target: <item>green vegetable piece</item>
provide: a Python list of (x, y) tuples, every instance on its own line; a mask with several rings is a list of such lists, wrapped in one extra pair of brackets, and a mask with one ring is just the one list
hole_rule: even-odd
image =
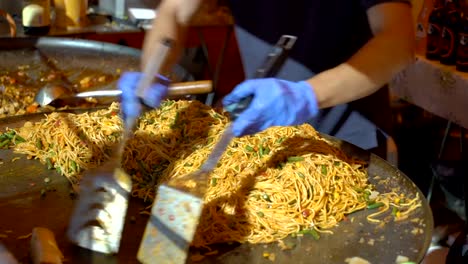
[(375, 203), (375, 202), (371, 204), (368, 204), (367, 208), (370, 209), (375, 209), (380, 207), (384, 205), (384, 203), (380, 202)]
[(300, 172), (296, 172), (297, 175), (301, 178), (305, 178), (305, 175), (304, 174)]
[(6, 139), (2, 142), (0, 142), (0, 148), (2, 148), (7, 147), (10, 142), (11, 142), (10, 139)]
[(213, 187), (217, 185), (217, 180), (219, 179), (215, 178), (211, 178), (211, 186), (213, 186)]
[(264, 217), (264, 213), (260, 211), (258, 211), (257, 214), (259, 217)]
[(315, 240), (319, 240), (320, 238), (320, 234), (314, 229), (306, 229), (299, 231), (298, 234), (308, 234), (312, 236)]
[(320, 239), (320, 235), (315, 229), (311, 229), (310, 235), (311, 234), (315, 240), (319, 240)]
[(50, 158), (46, 158), (47, 168), (48, 170), (49, 168), (49, 170), (53, 168), (53, 164), (51, 159)]
[(43, 147), (42, 141), (39, 137), (36, 141), (36, 146), (38, 149), (42, 149)]
[(71, 163), (71, 169), (75, 172), (77, 172), (78, 171), (76, 162), (72, 160)]
[(323, 175), (327, 175), (327, 167), (325, 165), (321, 165), (321, 172)]
[(288, 240), (284, 241), (284, 242), (287, 249), (294, 249), (296, 246), (297, 244), (293, 241)]
[(277, 139), (275, 143), (277, 144), (281, 144), (284, 140), (284, 138), (283, 137), (279, 137), (281, 138)]
[(362, 193), (364, 190), (361, 188), (357, 187), (353, 189), (355, 190), (355, 191), (359, 193)]
[(266, 201), (271, 202), (270, 196), (268, 194), (264, 193), (262, 196), (262, 198)]
[(335, 166), (337, 167), (341, 165), (341, 162), (337, 161), (335, 161), (334, 163), (334, 167)]
[(300, 156), (290, 156), (292, 157), (288, 157), (287, 160), (289, 162), (296, 162), (303, 161), (304, 159), (304, 157)]
[(170, 126), (171, 129), (174, 129), (178, 127), (178, 123), (179, 117), (180, 115), (178, 111), (175, 116), (174, 120)]
[(254, 151), (253, 147), (252, 147), (248, 145), (245, 147), (245, 150), (252, 152)]
[(264, 150), (262, 145), (259, 145), (259, 157), (262, 158), (264, 154)]
[(14, 138), (15, 134), (16, 134), (14, 130), (12, 130), (6, 133), (5, 134), (7, 138), (12, 139)]
[(26, 140), (22, 137), (18, 135), (16, 135), (15, 140), (15, 144), (26, 142)]

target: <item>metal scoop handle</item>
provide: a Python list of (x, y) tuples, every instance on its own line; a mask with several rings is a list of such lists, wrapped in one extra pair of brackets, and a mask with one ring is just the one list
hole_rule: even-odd
[[(298, 37), (287, 35), (283, 35), (276, 44), (271, 51), (267, 56), (264, 62), (260, 68), (258, 68), (254, 76), (255, 79), (262, 78), (272, 77), (276, 75), (280, 70), (288, 57), (289, 52), (294, 45)], [(238, 102), (225, 106), (225, 110), (229, 113), (232, 120), (237, 119), (240, 114), (249, 106), (255, 96), (251, 95), (244, 98)]]
[[(175, 96), (179, 96), (193, 94), (191, 95), (198, 94), (204, 94), (212, 92), (212, 81), (208, 80), (201, 81), (183, 82), (171, 84), (168, 89), (168, 97)], [(73, 96), (78, 98), (97, 97), (117, 97), (121, 95), (123, 91), (113, 89), (115, 90), (100, 90), (80, 92)]]

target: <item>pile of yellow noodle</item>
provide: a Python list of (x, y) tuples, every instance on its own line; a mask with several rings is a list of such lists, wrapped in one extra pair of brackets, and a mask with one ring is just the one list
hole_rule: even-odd
[[(205, 198), (205, 208), (193, 246), (205, 246), (213, 243), (234, 241), (256, 243), (272, 242), (303, 230), (313, 230), (322, 232), (334, 226), (348, 214), (367, 207), (365, 193), (372, 189), (363, 163), (345, 156), (340, 150), (324, 139), (309, 125), (292, 127), (274, 127), (255, 135), (234, 139), (228, 147), (209, 180), (209, 188)], [(149, 112), (142, 117), (134, 138), (129, 141), (123, 159), (123, 166), (132, 177), (134, 186), (132, 195), (150, 202), (154, 199), (157, 186), (172, 177), (176, 178), (197, 170), (207, 158), (215, 144), (228, 124), (228, 118), (218, 113), (211, 108), (196, 101), (166, 101), (159, 109)], [(15, 151), (27, 154), (57, 169), (76, 185), (83, 170), (96, 166), (108, 157), (114, 143), (120, 140), (121, 121), (118, 115), (119, 104), (112, 104), (110, 108), (91, 113), (77, 114), (49, 114), (42, 122), (25, 124), (17, 133), (27, 141), (15, 146)], [(421, 205), (417, 196), (411, 199), (401, 198), (407, 203), (395, 202), (393, 196), (398, 194), (380, 194), (375, 201), (384, 202), (387, 210), (392, 202), (402, 215), (407, 215)]]

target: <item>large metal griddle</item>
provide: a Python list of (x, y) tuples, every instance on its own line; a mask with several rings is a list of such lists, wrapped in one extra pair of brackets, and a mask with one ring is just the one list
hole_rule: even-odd
[[(347, 221), (342, 222), (333, 229), (334, 235), (323, 235), (317, 242), (310, 236), (287, 238), (297, 245), (291, 250), (281, 250), (276, 243), (267, 245), (235, 244), (213, 246), (219, 253), (208, 257), (198, 263), (273, 263), (262, 254), (275, 255), (275, 263), (344, 263), (346, 258), (358, 256), (368, 260), (372, 263), (394, 263), (398, 255), (407, 256), (411, 260), (417, 262), (421, 261), (430, 243), (433, 223), (431, 211), (423, 195), (409, 178), (381, 158), (343, 141), (324, 135), (349, 154), (367, 161), (370, 181), (377, 186), (377, 191), (384, 192), (397, 188), (406, 195), (420, 194), (423, 206), (416, 211), (411, 219), (399, 222), (391, 222), (383, 226), (368, 223), (365, 218), (370, 211), (362, 211), (352, 214)], [(148, 205), (134, 198), (130, 202), (120, 252), (115, 256), (105, 256), (72, 246), (65, 238), (65, 234), (74, 201), (70, 195), (70, 187), (66, 179), (35, 160), (27, 160), (24, 155), (15, 154), (10, 150), (0, 150), (0, 196), (0, 236), (0, 241), (23, 263), (28, 263), (29, 239), (18, 239), (18, 237), (30, 233), (33, 227), (40, 226), (49, 228), (55, 233), (57, 241), (66, 258), (68, 263), (137, 263), (136, 254), (148, 217), (139, 214), (140, 210)], [(39, 39), (17, 39), (12, 42), (0, 41), (0, 67), (15, 67), (20, 64), (38, 63), (39, 56), (31, 56), (38, 47), (45, 51), (48, 56), (53, 56), (60, 67), (66, 67), (115, 71), (115, 69), (130, 70), (138, 68), (139, 51), (111, 44), (79, 40), (47, 38)], [(27, 121), (37, 121), (44, 117), (42, 113), (0, 119), (0, 131), (21, 126)], [(176, 69), (176, 79), (183, 81), (189, 76), (183, 69)], [(387, 184), (381, 184), (374, 178), (376, 175), (389, 180)], [(41, 196), (41, 190), (47, 188), (51, 190), (45, 196)], [(94, 109), (77, 109), (68, 111), (77, 112), (90, 111)], [(422, 234), (413, 234), (414, 230), (421, 230)], [(44, 178), (50, 178), (49, 184), (44, 182)], [(12, 161), (16, 156), (21, 159)], [(420, 221), (409, 221), (416, 218)]]
[[(120, 45), (88, 40), (69, 38), (47, 37), (26, 37), (24, 38), (0, 38), (0, 70), (7, 69), (15, 69), (21, 65), (31, 65), (30, 73), (38, 73), (41, 71), (46, 71), (53, 67), (66, 72), (72, 70), (78, 73), (70, 78), (72, 78), (87, 72), (100, 72), (110, 74), (115, 74), (117, 70), (124, 71), (139, 70), (141, 50)], [(175, 65), (172, 71), (172, 80), (177, 81), (190, 81), (194, 79), (185, 69), (178, 65)], [(38, 51), (40, 51), (45, 58), (50, 60), (52, 64), (44, 62), (44, 59)]]

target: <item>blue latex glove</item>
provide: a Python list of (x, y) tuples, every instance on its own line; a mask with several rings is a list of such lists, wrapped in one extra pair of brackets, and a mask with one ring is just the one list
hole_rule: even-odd
[(259, 132), (273, 126), (280, 126), (299, 125), (306, 122), (315, 116), (318, 112), (318, 104), (312, 87), (306, 81), (294, 82), (273, 78), (264, 78), (262, 79), (254, 79), (245, 81), (240, 84), (229, 94), (222, 100), (225, 107), (233, 103), (237, 103), (244, 98), (253, 95), (253, 99), (248, 108), (243, 112), (239, 116), (233, 123), (233, 134), (238, 137)]
[[(166, 95), (168, 91), (168, 87), (161, 83), (156, 83), (151, 86), (146, 92), (143, 98), (140, 99), (136, 94), (136, 89), (139, 81), (143, 74), (139, 72), (124, 72), (121, 76), (117, 83), (118, 87), (122, 92), (121, 99), (121, 110), (125, 121), (127, 117), (136, 117), (140, 116), (142, 109), (141, 102), (150, 107), (154, 108), (159, 107), (161, 101)], [(159, 78), (163, 79), (169, 83), (165, 77), (159, 76)]]

